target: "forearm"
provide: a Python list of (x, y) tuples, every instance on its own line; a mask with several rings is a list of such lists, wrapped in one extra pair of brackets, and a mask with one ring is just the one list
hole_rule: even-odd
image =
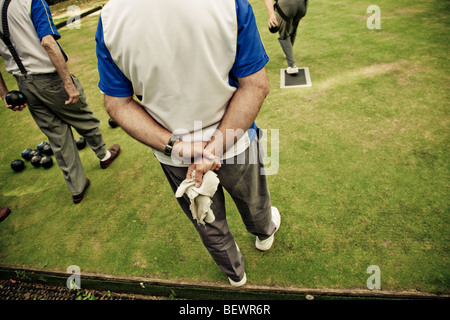
[(65, 60), (60, 48), (55, 40), (51, 34), (46, 36), (41, 39), (41, 44), (45, 50), (50, 60), (63, 81), (65, 85), (71, 84), (72, 80)]
[(0, 96), (4, 101), (8, 91), (8, 89), (1, 73), (0, 74)]
[(274, 7), (273, 0), (265, 0), (265, 5), (269, 16), (268, 23), (269, 28), (273, 27), (278, 26), (278, 22), (276, 17)]
[(274, 1), (272, 0), (264, 0), (267, 11), (269, 15), (270, 16), (274, 14)]
[(68, 98), (65, 102), (66, 105), (75, 103), (78, 101), (80, 93), (78, 91), (72, 79), (71, 75), (69, 71), (64, 57), (59, 46), (55, 40), (52, 35), (47, 35), (42, 38), (41, 43), (47, 54), (50, 60), (63, 81), (64, 87), (68, 95)]
[(171, 132), (163, 127), (153, 119), (143, 107), (130, 97), (121, 98), (104, 95), (106, 110), (111, 117), (119, 124), (122, 129), (135, 139), (144, 144), (155, 149), (163, 152), (165, 147), (171, 136)]
[(239, 79), (240, 86), (236, 91), (231, 100), (224, 116), (213, 137), (206, 147), (207, 151), (212, 152), (219, 158), (231, 147), (235, 144), (238, 139), (248, 130), (255, 120), (266, 97), (270, 90), (265, 68), (262, 68), (261, 70), (247, 77)]

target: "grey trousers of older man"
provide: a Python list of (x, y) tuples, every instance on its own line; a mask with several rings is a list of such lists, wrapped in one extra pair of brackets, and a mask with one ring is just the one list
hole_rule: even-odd
[(62, 171), (69, 190), (73, 195), (81, 194), (86, 184), (86, 179), (73, 134), (72, 127), (83, 137), (99, 159), (105, 157), (107, 150), (99, 126), (100, 122), (90, 109), (82, 86), (76, 77), (72, 75), (72, 79), (80, 94), (77, 104), (64, 105), (68, 97), (61, 78), (57, 72), (49, 74), (44, 74), (16, 76), (18, 87), (26, 96), (28, 108), (37, 125), (48, 139), (58, 165)]
[[(206, 248), (222, 272), (235, 282), (241, 281), (244, 276), (244, 258), (237, 245), (227, 223), (225, 205), (224, 189), (228, 192), (235, 204), (241, 216), (246, 229), (261, 240), (265, 240), (276, 231), (276, 227), (272, 220), (271, 202), (270, 195), (267, 185), (263, 165), (260, 160), (259, 152), (263, 152), (259, 145), (258, 137), (256, 136), (245, 153), (224, 161), (221, 168), (216, 172), (220, 180), (220, 184), (213, 198), (211, 207), (215, 217), (214, 221), (205, 225), (198, 224), (193, 218), (189, 208), (191, 200), (185, 195), (177, 199), (179, 204), (196, 229)], [(177, 167), (161, 164), (164, 172), (174, 192), (186, 177), (187, 168)]]

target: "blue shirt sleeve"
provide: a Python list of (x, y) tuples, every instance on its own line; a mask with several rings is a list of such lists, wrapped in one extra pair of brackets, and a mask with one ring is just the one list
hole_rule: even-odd
[[(257, 26), (253, 10), (248, 0), (236, 0), (236, 8), (238, 28), (237, 49), (235, 62), (231, 70), (229, 79), (230, 85), (237, 87), (239, 86), (238, 78), (248, 76), (260, 70), (266, 65), (269, 60), (269, 58), (264, 48)], [(249, 137), (251, 142), (255, 138), (258, 128), (254, 121), (248, 131)]]
[(98, 64), (98, 68), (100, 79), (98, 86), (102, 92), (108, 95), (118, 97), (128, 97), (134, 95), (134, 90), (131, 82), (118, 67), (113, 60), (109, 51), (104, 42), (103, 30), (101, 17), (100, 17), (97, 30), (95, 37), (97, 43), (96, 48)]
[(256, 23), (256, 21), (252, 7), (247, 0), (236, 0), (236, 7), (238, 28), (237, 49), (235, 62), (230, 73), (230, 79), (236, 79), (250, 75), (262, 69), (266, 65), (269, 60), (263, 45)]
[(48, 5), (45, 0), (33, 0), (31, 4), (31, 19), (38, 35), (40, 40), (45, 36), (49, 35), (53, 35), (56, 41), (61, 38), (61, 37), (56, 28), (53, 22), (52, 16)]

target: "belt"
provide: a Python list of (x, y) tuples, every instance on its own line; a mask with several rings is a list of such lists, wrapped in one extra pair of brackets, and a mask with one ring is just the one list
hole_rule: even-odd
[(277, 0), (274, 4), (274, 7), (277, 12), (278, 12), (282, 19), (286, 21), (287, 22), (289, 21), (289, 17), (287, 17), (287, 16), (282, 10), (278, 3), (278, 2)]
[(34, 79), (44, 78), (48, 77), (52, 77), (59, 74), (56, 72), (52, 72), (54, 73), (33, 74), (14, 74), (14, 77), (18, 80), (27, 80), (31, 81)]

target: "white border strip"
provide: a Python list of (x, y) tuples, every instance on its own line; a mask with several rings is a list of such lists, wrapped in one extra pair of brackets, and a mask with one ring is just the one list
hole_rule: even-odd
[(301, 85), (285, 86), (285, 71), (288, 69), (280, 69), (280, 88), (291, 88), (306, 87), (310, 87), (312, 86), (311, 79), (308, 67), (302, 67), (304, 68), (299, 68), (299, 70), (304, 70), (306, 82), (307, 82), (305, 85)]

